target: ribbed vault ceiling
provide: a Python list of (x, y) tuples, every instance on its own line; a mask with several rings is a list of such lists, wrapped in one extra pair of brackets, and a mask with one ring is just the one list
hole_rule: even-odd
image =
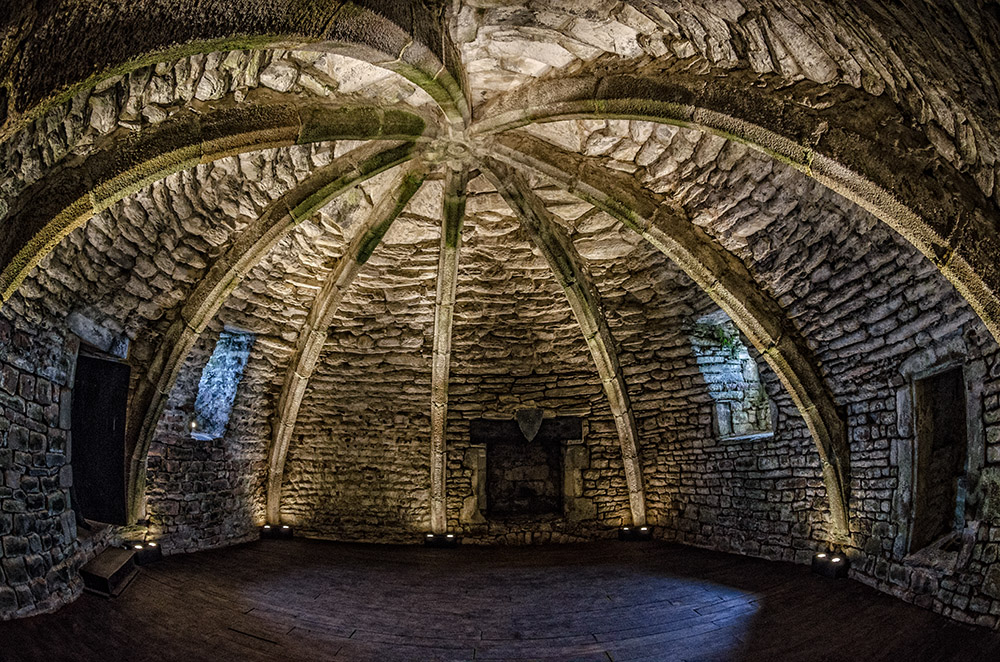
[[(83, 162), (131, 132), (148, 130), (174, 118), (256, 106), (401, 108), (428, 122), (401, 164), (366, 172), (243, 264), (230, 286), (212, 291), (201, 323), (183, 312), (217, 265), (239, 253), (243, 236), (263, 214), (290, 209), (289, 200), (326, 169), (410, 144), (396, 136), (252, 149), (143, 183), (59, 242), (5, 305), (27, 319), (62, 318), (76, 311), (134, 342), (132, 359), (163, 392), (151, 395), (133, 415), (155, 418), (190, 345), (227, 325), (255, 332), (260, 339), (247, 371), (271, 417), (269, 516), (280, 501), (286, 451), (295, 457), (294, 425), (299, 418), (336, 421), (344, 411), (408, 417), (429, 428), (432, 477), (444, 441), (449, 373), (504, 404), (489, 383), (556, 372), (579, 377), (582, 394), (615, 417), (637, 522), (643, 519), (641, 479), (628, 470), (639, 445), (635, 413), (652, 411), (650, 384), (676, 382), (668, 360), (685, 347), (691, 324), (723, 304), (759, 350), (792, 366), (778, 373), (807, 417), (824, 461), (832, 501), (842, 474), (842, 423), (833, 402), (856, 388), (844, 347), (869, 341), (845, 321), (844, 300), (892, 314), (905, 290), (921, 292), (927, 314), (972, 318), (930, 262), (874, 216), (794, 167), (713, 132), (638, 119), (568, 118), (511, 129), (497, 138), (478, 129), (504, 116), (508, 96), (598, 72), (684, 76), (760, 76), (760, 89), (842, 84), (914, 106), (943, 129), (929, 138), (938, 158), (973, 175), (984, 199), (996, 200), (990, 103), (973, 104), (981, 115), (964, 114), (932, 75), (951, 64), (935, 47), (904, 42), (901, 51), (926, 57), (927, 70), (916, 74), (888, 56), (883, 35), (865, 31), (861, 15), (842, 8), (835, 23), (820, 10), (789, 4), (746, 11), (736, 3), (679, 4), (631, 3), (467, 3), (449, 13), (447, 27), (461, 56), (473, 118), (467, 123), (404, 76), (342, 55), (304, 50), (241, 50), (200, 54), (154, 63), (79, 92), (4, 144), (3, 211), (19, 212), (18, 196), (60, 163)], [(707, 251), (685, 263), (678, 253), (650, 243), (622, 220)], [(623, 182), (619, 218), (610, 202), (586, 191), (605, 182)], [(839, 102), (818, 87), (805, 96), (820, 111)], [(133, 444), (148, 445), (152, 425), (133, 432)], [(566, 178), (545, 175), (545, 164), (565, 164)], [(178, 353), (166, 370), (156, 357), (176, 345)], [(443, 499), (441, 483), (432, 479), (430, 499)], [(659, 393), (660, 407), (669, 407), (670, 393)]]

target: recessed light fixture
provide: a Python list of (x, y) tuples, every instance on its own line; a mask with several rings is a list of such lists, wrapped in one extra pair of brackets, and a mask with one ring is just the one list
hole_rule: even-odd
[(443, 534), (428, 533), (425, 535), (424, 542), (425, 546), (429, 547), (448, 548), (453, 548), (458, 546), (460, 542), (460, 538), (453, 533)]
[(830, 578), (847, 577), (850, 564), (849, 558), (842, 554), (836, 554), (832, 552), (819, 552), (813, 555), (811, 566), (812, 571), (816, 574)]
[(652, 529), (647, 525), (635, 527), (624, 526), (619, 529), (618, 536), (619, 540), (626, 541), (645, 541), (652, 540)]

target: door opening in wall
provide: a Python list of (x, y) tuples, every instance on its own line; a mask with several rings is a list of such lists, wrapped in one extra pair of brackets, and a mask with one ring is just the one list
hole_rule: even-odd
[(77, 362), (73, 394), (71, 428), (73, 488), (71, 498), (78, 513), (88, 519), (110, 524), (126, 525), (125, 445), (126, 408), (130, 377), (130, 367), (119, 361), (84, 355), (79, 355)]
[(916, 426), (916, 449), (914, 467), (913, 512), (909, 550), (912, 554), (964, 525), (965, 485), (968, 440), (965, 383), (962, 367), (957, 367), (914, 381), (914, 411)]

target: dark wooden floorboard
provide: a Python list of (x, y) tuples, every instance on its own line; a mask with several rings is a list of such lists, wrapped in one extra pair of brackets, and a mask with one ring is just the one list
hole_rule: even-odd
[(145, 569), (121, 597), (110, 601), (87, 595), (58, 613), (0, 624), (0, 662), (124, 660), (209, 661), (331, 660), (335, 661), (526, 660), (597, 662), (764, 660), (903, 660), (907, 661), (1000, 660), (1000, 634), (963, 626), (852, 581), (823, 579), (804, 568), (665, 544), (608, 542), (571, 546), (428, 549), (421, 547), (356, 545), (294, 540), (269, 541), (169, 559)]

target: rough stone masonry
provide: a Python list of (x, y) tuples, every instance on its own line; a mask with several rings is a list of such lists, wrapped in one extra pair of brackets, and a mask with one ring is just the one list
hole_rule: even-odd
[[(609, 538), (641, 512), (664, 540), (802, 564), (830, 546), (851, 556), (853, 578), (958, 620), (993, 628), (1000, 626), (1000, 274), (996, 267), (1000, 197), (1000, 19), (994, 2), (757, 2), (610, 2), (300, 3), (282, 14), (272, 4), (147, 0), (111, 13), (89, 1), (19, 7), (0, 48), (0, 619), (54, 610), (80, 595), (79, 566), (104, 545), (135, 534), (158, 540), (170, 554), (252, 541), (276, 502), (279, 520), (314, 538), (416, 543), (440, 514), (447, 530), (477, 544), (533, 544)], [(129, 438), (149, 437), (129, 461), (135, 522), (92, 536), (79, 532), (71, 509), (73, 374), (80, 345), (130, 367)], [(469, 434), (473, 419), (512, 420), (523, 408), (582, 419), (582, 433), (560, 446), (562, 512), (514, 518), (491, 517), (485, 483), (490, 456)], [(966, 457), (952, 531), (925, 549), (911, 549), (923, 415), (913, 396), (920, 379), (960, 366), (967, 410)], [(255, 337), (222, 432), (192, 436), (204, 367), (226, 328)], [(432, 437), (443, 451), (443, 490), (434, 493)], [(287, 453), (273, 453), (279, 429), (289, 429)], [(333, 310), (318, 296), (337, 277)]]

